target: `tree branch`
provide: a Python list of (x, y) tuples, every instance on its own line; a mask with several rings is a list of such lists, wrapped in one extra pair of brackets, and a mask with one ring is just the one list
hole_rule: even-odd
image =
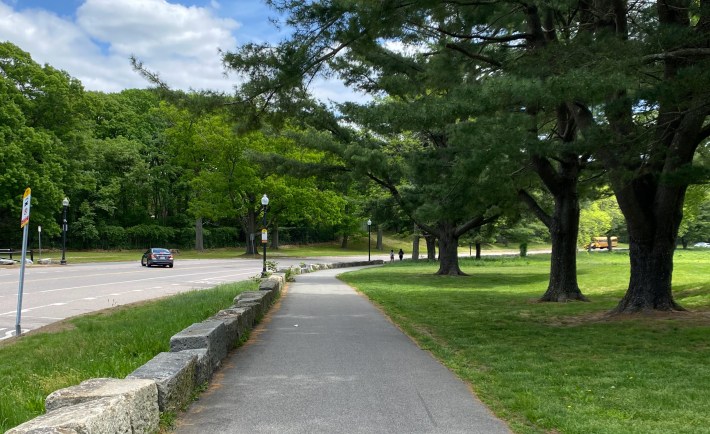
[(492, 222), (499, 218), (501, 214), (499, 213), (494, 214), (494, 215), (487, 217), (480, 215), (468, 221), (460, 226), (456, 228), (455, 232), (456, 236), (461, 236), (469, 231), (474, 228), (479, 227)]
[(457, 44), (447, 43), (445, 47), (452, 50), (457, 51), (470, 58), (476, 60), (480, 60), (489, 64), (497, 67), (501, 67), (502, 65), (501, 63), (489, 57), (469, 52), (469, 51), (462, 47)]
[(478, 34), (473, 35), (469, 34), (463, 34), (449, 31), (441, 27), (425, 26), (427, 28), (445, 35), (460, 39), (469, 40), (480, 40), (490, 42), (508, 42), (520, 40), (526, 40), (531, 36), (527, 34), (515, 34), (501, 37), (485, 36)]
[(559, 194), (559, 186), (560, 180), (557, 172), (548, 159), (540, 156), (533, 155), (531, 158), (534, 169), (545, 185), (553, 195)]
[(408, 208), (395, 185), (388, 181), (381, 179), (369, 171), (366, 175), (377, 184), (389, 191), (395, 200), (410, 219), (426, 232), (438, 236), (438, 231), (434, 228), (424, 223), (415, 217), (413, 212)]
[(658, 61), (684, 59), (684, 58), (705, 57), (710, 56), (710, 48), (685, 48), (667, 52), (648, 55), (643, 57), (643, 62), (650, 63)]
[(552, 221), (552, 217), (542, 209), (534, 198), (526, 191), (522, 189), (518, 189), (518, 196), (522, 202), (526, 204), (541, 222), (549, 229), (551, 229)]
[(710, 125), (709, 125), (699, 131), (698, 138), (698, 142), (701, 143), (710, 137)]

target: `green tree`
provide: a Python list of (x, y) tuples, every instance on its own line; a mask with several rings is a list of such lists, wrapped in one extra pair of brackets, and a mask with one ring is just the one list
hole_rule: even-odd
[(31, 226), (41, 225), (48, 236), (59, 234), (60, 228), (58, 222), (63, 197), (73, 186), (71, 170), (74, 164), (70, 156), (81, 158), (80, 148), (83, 138), (82, 118), (83, 108), (83, 92), (80, 83), (66, 74), (47, 65), (41, 66), (34, 62), (30, 55), (9, 42), (2, 42), (0, 46), (0, 211), (0, 244), (18, 247), (20, 242), (19, 220), (22, 194), (28, 186), (32, 189)]
[[(507, 158), (520, 158), (515, 152), (549, 120), (543, 116), (531, 121), (522, 110), (525, 98), (505, 98), (503, 102), (518, 105), (513, 109), (503, 106), (496, 88), (507, 87), (509, 83), (492, 85), (490, 89), (482, 88), (483, 78), (498, 76), (493, 71), (503, 70), (504, 61), (518, 57), (512, 50), (496, 51), (490, 48), (498, 37), (472, 35), (471, 29), (487, 28), (488, 23), (477, 25), (482, 16), (471, 12), (479, 5), (420, 2), (354, 2), (318, 3), (318, 7), (291, 1), (272, 1), (276, 9), (289, 14), (286, 22), (298, 28), (293, 38), (276, 47), (251, 44), (225, 56), (225, 61), (234, 68), (250, 73), (251, 81), (243, 89), (245, 99), (288, 107), (291, 100), (300, 97), (303, 91), (302, 78), (306, 82), (325, 67), (337, 72), (348, 82), (367, 92), (382, 92), (403, 99), (407, 106), (433, 96), (437, 101), (430, 105), (425, 125), (439, 120), (438, 129), (443, 130), (447, 124), (440, 112), (460, 121), (455, 125), (460, 134), (476, 135), (467, 140), (475, 146), (499, 145), (504, 141), (510, 148)], [(521, 189), (520, 195), (552, 232), (553, 248), (550, 285), (542, 300), (583, 299), (576, 281), (576, 243), (579, 212), (577, 180), (584, 161), (563, 147), (555, 146), (556, 151), (550, 158), (543, 152), (544, 148), (532, 143), (525, 155), (555, 200), (554, 212), (548, 212), (535, 203), (532, 195)], [(507, 124), (496, 126), (499, 137), (483, 128), (495, 124), (480, 121), (481, 110), (492, 113), (496, 122), (506, 118)], [(570, 131), (567, 141), (575, 141), (575, 130), (566, 117), (558, 129)], [(482, 46), (469, 49), (452, 41), (457, 39)], [(505, 37), (499, 41), (524, 40), (523, 35), (512, 38)], [(253, 95), (260, 92), (266, 95), (261, 101)], [(470, 180), (475, 183), (478, 173), (470, 173)], [(510, 22), (502, 20), (500, 26), (505, 27)], [(403, 113), (411, 113), (412, 109), (404, 109)]]
[[(85, 223), (89, 217), (100, 235), (95, 242), (117, 236), (116, 227), (127, 228), (138, 225), (159, 223), (168, 224), (171, 216), (179, 215), (182, 211), (177, 207), (173, 185), (179, 171), (166, 154), (165, 139), (166, 119), (158, 109), (160, 100), (154, 92), (146, 90), (128, 90), (112, 94), (93, 92), (87, 93), (90, 133), (91, 137), (87, 139), (82, 166), (76, 176), (79, 181), (72, 193), (72, 203), (86, 203), (88, 216), (84, 216), (80, 208), (72, 207), (76, 212), (75, 218)], [(148, 240), (136, 240), (141, 246)], [(120, 242), (125, 245), (127, 240)]]
[(521, 149), (555, 201), (554, 213), (546, 213), (525, 194), (521, 194), (550, 229), (553, 246), (550, 283), (543, 300), (581, 298), (576, 279), (575, 257), (579, 214), (579, 181), (581, 172), (589, 165), (603, 165), (627, 222), (631, 252), (631, 275), (628, 291), (616, 311), (669, 310), (679, 309), (671, 294), (672, 259), (685, 191), (694, 178), (708, 176), (693, 169), (693, 153), (709, 137), (708, 117), (708, 7), (702, 2), (660, 2), (655, 10), (644, 3), (568, 1), (559, 3), (537, 2), (521, 4), (502, 1), (463, 3), (416, 1), (302, 3), (288, 0), (269, 2), (286, 15), (286, 22), (296, 27), (292, 38), (276, 47), (249, 45), (224, 58), (229, 65), (250, 72), (251, 82), (242, 89), (249, 95), (270, 88), (262, 101), (284, 105), (304, 91), (304, 82), (324, 70), (334, 71), (363, 90), (399, 95), (413, 82), (424, 83), (428, 90), (445, 89), (459, 97), (451, 101), (469, 110), (466, 117), (489, 118), (506, 130), (526, 132), (515, 141), (502, 141), (509, 154)]
[(609, 236), (620, 236), (619, 230), (623, 229), (624, 223), (623, 216), (617, 204), (614, 196), (609, 196), (593, 201), (587, 201), (582, 209), (580, 219), (580, 225), (578, 241), (578, 246), (587, 246), (593, 237), (608, 235)]
[(698, 242), (710, 242), (710, 185), (707, 184), (703, 185), (693, 185), (689, 187), (686, 196), (683, 209), (683, 218), (679, 230), (679, 238), (684, 250), (687, 246), (689, 241)]
[[(414, 102), (404, 101), (389, 101), (366, 107), (351, 105), (343, 108), (348, 124), (357, 125), (356, 129), (344, 127), (332, 118), (319, 136), (305, 142), (323, 147), (338, 156), (344, 167), (354, 178), (371, 180), (389, 193), (405, 214), (421, 228), (438, 239), (440, 267), (437, 274), (463, 275), (458, 264), (458, 240), (462, 235), (497, 218), (505, 207), (506, 198), (511, 198), (512, 189), (506, 194), (500, 179), (504, 163), (498, 159), (496, 171), (490, 163), (497, 155), (469, 145), (465, 139), (470, 136), (456, 135), (455, 128), (447, 129), (438, 126), (447, 122), (454, 124), (454, 120), (443, 115), (431, 116), (428, 111), (439, 98), (433, 97)], [(479, 151), (478, 156), (470, 155), (475, 151)], [(479, 174), (473, 177), (471, 172)], [(319, 125), (316, 119), (314, 126)]]

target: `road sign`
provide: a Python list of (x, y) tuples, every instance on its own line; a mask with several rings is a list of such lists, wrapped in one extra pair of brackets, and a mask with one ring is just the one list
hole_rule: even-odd
[(28, 226), (30, 215), (31, 189), (27, 188), (24, 193), (23, 198), (21, 225), (23, 232), (22, 248), (18, 294), (18, 298), (16, 320), (16, 329), (15, 336), (20, 336), (22, 332), (21, 325), (22, 300), (23, 296), (23, 289), (25, 270), (28, 235)]
[(21, 228), (24, 228), (29, 222), (30, 215), (31, 193), (31, 189), (27, 188), (24, 193), (23, 198), (22, 214), (21, 223)]

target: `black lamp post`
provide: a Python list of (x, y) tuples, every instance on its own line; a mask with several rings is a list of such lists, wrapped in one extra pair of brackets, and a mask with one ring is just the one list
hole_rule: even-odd
[(67, 209), (69, 205), (69, 200), (66, 196), (62, 201), (63, 209), (63, 223), (62, 228), (63, 236), (62, 257), (60, 263), (62, 265), (66, 265), (67, 262), (65, 258), (66, 247), (66, 243), (67, 223)]
[(267, 233), (267, 222), (266, 218), (267, 214), (267, 207), (269, 203), (269, 200), (266, 194), (264, 194), (261, 200), (263, 215), (262, 241), (263, 247), (263, 262), (262, 277), (267, 277), (266, 260), (267, 238), (268, 240)]
[(368, 263), (371, 259), (371, 226), (372, 222), (369, 218), (367, 222), (368, 230)]

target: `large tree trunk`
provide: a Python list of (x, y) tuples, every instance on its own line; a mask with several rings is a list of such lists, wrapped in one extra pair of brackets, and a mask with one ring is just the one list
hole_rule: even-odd
[(428, 233), (424, 235), (426, 243), (427, 251), (427, 260), (436, 260), (436, 237)]
[(549, 229), (552, 243), (550, 271), (550, 276), (547, 289), (539, 301), (552, 302), (561, 302), (573, 300), (589, 301), (580, 291), (577, 280), (577, 268), (576, 264), (580, 209), (577, 188), (580, 166), (576, 156), (568, 153), (559, 163), (557, 167), (552, 166), (549, 160), (538, 157), (533, 158), (534, 168), (554, 198), (554, 211), (550, 217), (526, 191), (519, 191), (520, 197), (533, 212)]
[(579, 288), (577, 278), (576, 258), (577, 254), (577, 239), (579, 224), (580, 210), (575, 178), (575, 183), (571, 182), (565, 186), (561, 186), (563, 190), (554, 196), (555, 206), (550, 229), (552, 243), (549, 286), (540, 301), (562, 302), (572, 300), (588, 301)]
[(476, 252), (476, 257), (475, 255), (476, 260), (480, 260), (481, 258), (481, 244), (480, 242), (476, 242), (475, 244)]
[(617, 313), (625, 312), (625, 313), (651, 310), (670, 311), (680, 311), (685, 310), (675, 303), (672, 294), (671, 285), (673, 266), (673, 255), (674, 249), (666, 245), (660, 245), (652, 246), (643, 244), (632, 238), (630, 242), (630, 251), (631, 273), (629, 284), (626, 294), (613, 311)]
[[(620, 90), (615, 101), (606, 105), (606, 115), (615, 146), (602, 149), (601, 155), (621, 210), (626, 220), (630, 242), (630, 278), (627, 292), (614, 311), (618, 313), (656, 310), (665, 311), (684, 310), (674, 301), (671, 288), (673, 265), (673, 258), (687, 185), (691, 182), (690, 170), (697, 147), (710, 136), (707, 121), (710, 111), (707, 98), (708, 87), (706, 78), (696, 74), (703, 69), (706, 57), (702, 55), (663, 56), (663, 78), (659, 77), (659, 89), (674, 89), (674, 92), (662, 92), (656, 103), (655, 135), (647, 134), (651, 129), (641, 130), (635, 122), (635, 108), (626, 91)], [(656, 4), (660, 26), (688, 35), (695, 34), (701, 38), (668, 39), (660, 37), (658, 50), (668, 53), (705, 47), (710, 39), (710, 17), (706, 6), (696, 26), (689, 18), (688, 9), (677, 2), (660, 1)], [(704, 83), (696, 86), (687, 86), (687, 83)]]
[(416, 232), (414, 236), (413, 234), (412, 251), (412, 259), (414, 260), (418, 260), (419, 258), (419, 250), (420, 236)]
[(439, 269), (436, 274), (439, 275), (451, 275), (451, 276), (466, 275), (461, 270), (459, 266), (458, 255), (458, 241), (459, 237), (456, 233), (455, 228), (447, 227), (441, 225), (438, 236), (439, 244)]
[(198, 252), (202, 252), (204, 249), (203, 226), (203, 220), (201, 217), (196, 219), (195, 224), (195, 248)]
[[(682, 208), (686, 187), (678, 187), (658, 185), (654, 187), (648, 180), (636, 179), (625, 188), (618, 189), (617, 196), (620, 207), (626, 218), (630, 239), (630, 278), (627, 292), (614, 310), (615, 314), (653, 310), (668, 311), (680, 311), (685, 310), (674, 301), (671, 284), (672, 280), (673, 260), (678, 230), (682, 217)], [(655, 191), (656, 195), (645, 195), (650, 191)]]

